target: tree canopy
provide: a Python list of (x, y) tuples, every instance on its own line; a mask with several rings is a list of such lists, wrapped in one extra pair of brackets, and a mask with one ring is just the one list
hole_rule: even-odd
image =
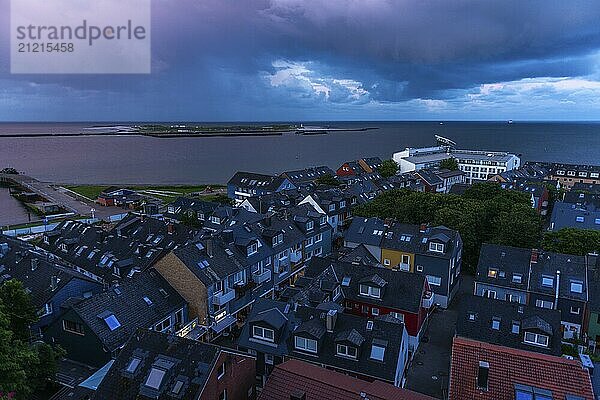
[(393, 218), (402, 223), (417, 224), (426, 223), (434, 225), (442, 225), (458, 231), (463, 239), (463, 259), (466, 271), (474, 273), (478, 260), (481, 243), (493, 243), (518, 247), (532, 248), (540, 246), (542, 227), (541, 218), (532, 207), (526, 194), (515, 191), (504, 190), (496, 183), (486, 182), (473, 185), (461, 196), (450, 194), (411, 191), (404, 189), (385, 192), (369, 203), (357, 207), (354, 212), (357, 216), (387, 218)]
[(319, 185), (336, 186), (340, 186), (340, 182), (333, 176), (329, 174), (325, 174), (320, 176), (314, 181)]
[(396, 174), (398, 170), (398, 165), (394, 160), (388, 159), (390, 160), (384, 160), (377, 170), (382, 177), (388, 178), (388, 177), (396, 175)]
[(44, 387), (49, 379), (56, 374), (58, 360), (65, 353), (59, 348), (55, 348), (43, 342), (36, 342), (30, 344), (29, 326), (37, 321), (37, 316), (29, 295), (25, 290), (21, 282), (15, 280), (11, 280), (0, 286), (0, 399), (30, 399), (33, 392)]
[(558, 231), (545, 233), (543, 239), (542, 246), (545, 250), (564, 254), (583, 255), (593, 252), (600, 252), (600, 231), (590, 230), (586, 230), (571, 228), (565, 228)]
[(454, 171), (459, 169), (459, 166), (457, 161), (453, 158), (449, 158), (442, 160), (440, 163), (440, 168), (448, 169), (449, 170)]

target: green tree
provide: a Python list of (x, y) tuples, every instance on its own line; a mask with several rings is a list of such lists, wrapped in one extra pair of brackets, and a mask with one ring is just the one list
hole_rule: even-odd
[(9, 323), (10, 329), (18, 340), (28, 340), (30, 336), (30, 332), (29, 328), (38, 318), (35, 308), (31, 302), (30, 295), (24, 290), (22, 282), (12, 279), (0, 286), (0, 302), (7, 306), (5, 310), (6, 315), (9, 319)]
[(377, 170), (381, 176), (387, 178), (396, 175), (397, 172), (399, 167), (397, 163), (393, 160), (389, 159), (390, 160), (384, 160)]
[(341, 185), (340, 184), (340, 183), (335, 177), (330, 174), (326, 174), (319, 176), (315, 181), (318, 185), (337, 186)]
[(596, 252), (600, 252), (600, 231), (590, 230), (585, 230), (573, 228), (565, 228), (558, 231), (545, 233), (543, 239), (542, 246), (545, 250), (564, 254), (583, 255), (596, 251)]
[(64, 355), (64, 351), (41, 342), (30, 344), (29, 324), (38, 321), (29, 295), (23, 288), (22, 284), (14, 280), (10, 280), (0, 287), (0, 399), (8, 398), (13, 394), (15, 399), (29, 399), (35, 391), (44, 387), (49, 379), (55, 375), (57, 367), (57, 361)]
[(459, 169), (459, 166), (457, 161), (453, 158), (449, 158), (442, 160), (440, 163), (440, 168), (448, 169), (449, 170), (454, 171)]

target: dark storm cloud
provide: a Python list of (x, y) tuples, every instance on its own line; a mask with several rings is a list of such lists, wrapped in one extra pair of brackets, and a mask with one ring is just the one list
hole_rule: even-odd
[[(197, 115), (209, 119), (250, 117), (267, 108), (281, 112), (273, 118), (285, 118), (286, 108), (317, 108), (331, 103), (342, 107), (377, 102), (384, 104), (422, 99), (452, 100), (483, 84), (541, 77), (582, 77), (597, 73), (596, 53), (600, 47), (600, 1), (569, 1), (399, 0), (395, 1), (357, 0), (266, 0), (244, 1), (220, 0), (153, 0), (153, 75), (146, 76), (9, 76), (7, 59), (0, 60), (0, 77), (15, 83), (47, 85), (46, 91), (58, 86), (69, 89), (56, 94), (63, 96), (71, 90), (106, 94), (114, 102), (114, 110), (122, 110), (121, 97), (139, 101), (140, 116), (146, 110), (182, 115)], [(6, 21), (8, 0), (0, 0), (0, 11)], [(290, 62), (290, 67), (274, 66), (278, 60)], [(5, 36), (0, 41), (0, 47), (6, 50), (8, 43)]]

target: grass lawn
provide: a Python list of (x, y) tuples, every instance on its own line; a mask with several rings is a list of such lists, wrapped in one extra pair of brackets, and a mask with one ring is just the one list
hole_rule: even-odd
[[(144, 194), (158, 198), (166, 202), (172, 201), (179, 196), (195, 192), (200, 192), (204, 190), (209, 186), (214, 189), (219, 189), (224, 187), (221, 185), (200, 185), (196, 186), (184, 185), (177, 185), (175, 186), (125, 186), (125, 188), (141, 192), (149, 192)], [(92, 200), (95, 200), (101, 192), (110, 186), (84, 185), (72, 185), (64, 187), (68, 189)]]

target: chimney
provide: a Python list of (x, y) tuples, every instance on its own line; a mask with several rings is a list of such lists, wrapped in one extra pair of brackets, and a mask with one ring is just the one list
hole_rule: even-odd
[(556, 285), (555, 296), (554, 309), (557, 309), (559, 294), (560, 278), (560, 274), (561, 274), (560, 270), (557, 270), (556, 273)]
[(211, 258), (213, 257), (214, 239), (210, 238), (206, 240), (206, 249), (207, 255)]
[(333, 332), (335, 325), (337, 317), (337, 311), (335, 310), (330, 310), (327, 312), (326, 319), (326, 326), (327, 332)]
[(530, 264), (533, 264), (538, 262), (539, 253), (537, 249), (532, 249), (531, 253)]
[(297, 389), (290, 393), (290, 400), (306, 400), (306, 394), (304, 391)]
[(36, 270), (39, 264), (39, 260), (36, 258), (32, 258), (31, 261), (31, 270), (34, 271)]
[(172, 235), (175, 231), (175, 227), (173, 223), (171, 222), (170, 221), (167, 225), (167, 230), (168, 234)]
[(421, 224), (420, 227), (420, 233), (425, 233), (427, 230), (427, 225), (425, 224)]

